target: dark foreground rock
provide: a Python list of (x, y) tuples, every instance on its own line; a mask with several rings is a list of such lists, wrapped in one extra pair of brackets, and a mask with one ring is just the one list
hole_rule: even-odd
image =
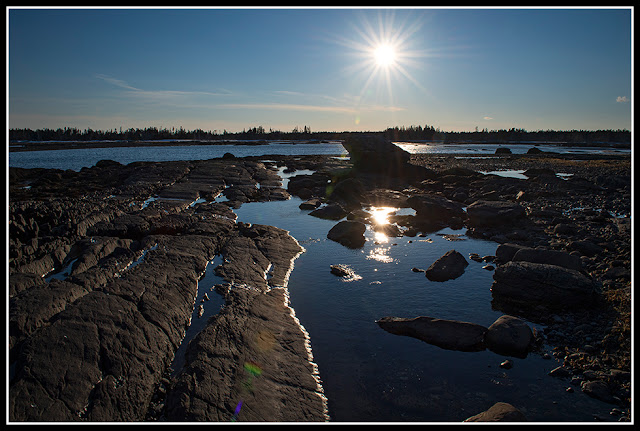
[(498, 402), (485, 411), (468, 418), (463, 422), (526, 422), (527, 420), (523, 413), (509, 403), (502, 402)]
[[(294, 259), (304, 250), (287, 232), (274, 227), (237, 223), (232, 208), (252, 200), (278, 200), (287, 196), (274, 169), (260, 162), (236, 158), (205, 161), (121, 164), (106, 161), (78, 172), (68, 171), (11, 169), (9, 241), (9, 347), (11, 371), (8, 393), (8, 419), (13, 422), (93, 421), (106, 422), (155, 420), (163, 418), (163, 396), (172, 403), (166, 413), (174, 421), (207, 419), (230, 420), (240, 400), (248, 402), (236, 420), (326, 421), (326, 408), (316, 370), (309, 361), (308, 340), (288, 306), (286, 286)], [(186, 362), (196, 385), (229, 383), (229, 387), (243, 388), (248, 379), (243, 370), (261, 369), (259, 385), (269, 382), (266, 389), (234, 399), (238, 392), (208, 391), (206, 398), (192, 392), (179, 376), (174, 386), (167, 375), (189, 324), (200, 279), (210, 261), (219, 254), (225, 259), (216, 271), (230, 283), (225, 314), (215, 325), (216, 345), (194, 343)], [(220, 369), (211, 368), (199, 355), (199, 347), (219, 355)]]
[(175, 378), (167, 395), (165, 416), (167, 421), (213, 421), (218, 422), (241, 421), (257, 422), (326, 421), (326, 401), (319, 383), (319, 377), (311, 362), (306, 334), (296, 320), (291, 317), (293, 313), (288, 304), (288, 294), (284, 288), (274, 288), (264, 293), (248, 288), (235, 287), (226, 292), (226, 306), (189, 345), (186, 355), (186, 363), (179, 375)]

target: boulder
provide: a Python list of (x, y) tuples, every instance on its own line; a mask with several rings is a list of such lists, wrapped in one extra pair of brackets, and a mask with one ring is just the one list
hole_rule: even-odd
[(425, 272), (427, 278), (432, 281), (438, 281), (443, 282), (448, 280), (457, 278), (463, 274), (468, 263), (464, 257), (458, 252), (454, 250), (450, 250), (434, 262)]
[(579, 256), (573, 255), (563, 251), (545, 249), (541, 248), (533, 248), (511, 244), (502, 244), (497, 247), (496, 255), (502, 263), (509, 261), (522, 261), (534, 263), (540, 263), (554, 265), (578, 271), (582, 271), (582, 262)]
[(317, 208), (308, 214), (323, 219), (335, 220), (339, 220), (343, 218), (349, 214), (340, 204), (334, 203), (330, 203), (323, 207)]
[(363, 246), (366, 240), (364, 234), (366, 226), (363, 222), (345, 220), (340, 222), (330, 229), (327, 235), (328, 239), (335, 241), (349, 248), (359, 248)]
[(415, 210), (418, 217), (442, 221), (446, 221), (454, 217), (464, 217), (464, 212), (461, 204), (452, 201), (442, 196), (422, 194), (420, 195), (414, 195), (407, 199), (407, 203), (409, 207)]
[(301, 203), (299, 206), (300, 209), (307, 210), (313, 210), (317, 208), (321, 205), (321, 200), (317, 198), (311, 198), (306, 201)]
[(413, 318), (384, 317), (376, 322), (381, 328), (390, 333), (397, 335), (409, 336), (415, 338), (444, 349), (462, 351), (472, 352), (485, 350), (484, 337), (487, 328), (477, 324), (466, 322), (440, 319), (424, 316)]
[(475, 227), (495, 226), (506, 225), (512, 225), (526, 216), (524, 207), (516, 203), (501, 201), (496, 201), (480, 200), (474, 202), (467, 207), (467, 214), (470, 224)]
[(341, 202), (348, 206), (359, 205), (364, 199), (365, 190), (363, 184), (357, 179), (351, 178), (347, 178), (338, 182), (333, 188), (329, 187), (327, 189), (327, 197), (333, 201)]
[(590, 381), (583, 381), (581, 384), (581, 388), (583, 392), (591, 397), (607, 403), (615, 404), (616, 400), (613, 396), (608, 384), (601, 380), (592, 380)]
[(353, 137), (343, 142), (343, 146), (349, 153), (350, 159), (356, 169), (365, 172), (370, 172), (393, 176), (397, 176), (403, 174), (403, 169), (408, 163), (410, 158), (410, 154), (391, 142), (376, 136)]
[(488, 329), (485, 335), (485, 343), (487, 348), (497, 354), (525, 358), (534, 340), (534, 336), (532, 331), (528, 325), (521, 319), (507, 315), (503, 315), (494, 322)]
[(503, 402), (498, 402), (487, 410), (478, 414), (468, 418), (463, 422), (523, 422), (527, 421), (523, 413), (510, 404)]
[(494, 273), (494, 281), (491, 288), (494, 299), (501, 299), (530, 304), (534, 303), (548, 306), (552, 308), (560, 308), (582, 306), (592, 301), (598, 285), (592, 279), (578, 271), (559, 266), (541, 263), (521, 262), (512, 261), (497, 267)]

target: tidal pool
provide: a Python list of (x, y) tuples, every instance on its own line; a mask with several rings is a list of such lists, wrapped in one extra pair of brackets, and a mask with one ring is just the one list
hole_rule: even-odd
[[(487, 409), (499, 401), (511, 403), (523, 412), (530, 421), (547, 422), (568, 421), (572, 422), (593, 421), (594, 413), (606, 418), (611, 407), (582, 394), (578, 388), (572, 393), (567, 392), (568, 381), (548, 376), (548, 372), (562, 363), (555, 359), (544, 359), (536, 352), (523, 359), (510, 358), (515, 364), (509, 371), (498, 367), (507, 357), (487, 351), (473, 353), (445, 350), (413, 338), (389, 334), (377, 326), (376, 320), (386, 316), (409, 317), (426, 316), (477, 323), (487, 327), (504, 313), (491, 307), (491, 288), (493, 272), (483, 268), (484, 264), (469, 259), (469, 253), (494, 256), (498, 243), (466, 237), (466, 230), (447, 229), (415, 237), (387, 237), (367, 227), (365, 245), (360, 249), (350, 249), (326, 238), (327, 232), (338, 222), (315, 218), (297, 206), (303, 201), (295, 197), (287, 201), (247, 203), (234, 210), (241, 222), (271, 225), (286, 229), (306, 250), (297, 260), (288, 283), (291, 304), (300, 322), (309, 334), (314, 361), (318, 365), (331, 420), (338, 422), (458, 422)], [(461, 277), (444, 282), (430, 282), (423, 272), (413, 272), (413, 268), (427, 269), (432, 263), (450, 249), (455, 249), (468, 259), (469, 265)], [(331, 273), (330, 265), (345, 264), (359, 276), (343, 279)], [(396, 209), (372, 209), (382, 220)], [(530, 323), (531, 328), (541, 330), (540, 326)]]

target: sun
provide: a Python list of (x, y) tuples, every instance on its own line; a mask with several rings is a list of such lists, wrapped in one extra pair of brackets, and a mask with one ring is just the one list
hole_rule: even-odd
[[(360, 88), (359, 93), (354, 96), (359, 111), (362, 106), (371, 106), (391, 112), (396, 111), (395, 99), (399, 92), (394, 94), (394, 90), (404, 91), (400, 81), (407, 80), (426, 93), (427, 91), (422, 83), (412, 75), (411, 70), (424, 68), (423, 59), (429, 55), (422, 47), (425, 38), (418, 37), (423, 22), (422, 15), (409, 14), (393, 11), (361, 12), (352, 23), (353, 33), (347, 32), (340, 35), (331, 35), (335, 42), (348, 48), (352, 61), (344, 68), (344, 75), (351, 79), (355, 88)], [(354, 38), (344, 36), (354, 34)]]
[(380, 44), (374, 48), (373, 53), (376, 65), (382, 67), (390, 67), (394, 65), (396, 61), (397, 54), (395, 48), (389, 44)]

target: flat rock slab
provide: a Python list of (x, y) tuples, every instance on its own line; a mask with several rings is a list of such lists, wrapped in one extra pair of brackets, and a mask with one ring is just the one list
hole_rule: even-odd
[(238, 421), (261, 422), (324, 421), (328, 419), (326, 412), (326, 401), (317, 377), (317, 372), (310, 360), (306, 334), (293, 315), (287, 300), (288, 294), (285, 288), (275, 288), (265, 292), (247, 288), (233, 287), (225, 295), (226, 305), (220, 313), (212, 318), (208, 326), (191, 341), (186, 352), (186, 363), (182, 371), (174, 380), (167, 394), (166, 405), (166, 419), (170, 421)]
[(375, 322), (383, 329), (393, 334), (413, 337), (444, 349), (473, 352), (485, 350), (484, 335), (487, 330), (486, 327), (473, 323), (440, 319), (424, 316), (413, 318), (385, 317)]
[[(274, 356), (251, 356), (240, 362), (239, 371), (258, 378), (258, 364), (265, 381), (272, 382), (262, 394), (278, 394), (278, 398), (256, 398), (257, 403), (246, 401), (240, 417), (267, 420), (325, 420), (325, 404), (318, 387), (317, 371), (309, 361), (308, 340), (287, 303), (286, 285), (293, 261), (304, 249), (286, 231), (274, 227), (239, 223), (231, 209), (243, 202), (286, 198), (275, 170), (258, 161), (234, 159), (176, 162), (138, 162), (127, 165), (104, 161), (78, 172), (51, 170), (12, 170), (14, 176), (31, 183), (28, 193), (12, 193), (10, 205), (10, 229), (9, 338), (11, 373), (8, 394), (8, 419), (15, 422), (92, 421), (142, 421), (160, 417), (162, 392), (169, 367), (190, 323), (199, 281), (211, 259), (222, 254), (226, 260), (217, 268), (226, 281), (250, 287), (228, 297), (229, 310), (242, 310), (241, 304), (257, 309), (227, 315), (227, 324), (219, 333), (231, 337), (220, 342), (219, 355), (237, 359), (237, 352), (252, 352), (273, 345)], [(231, 414), (240, 401), (215, 397), (221, 392), (211, 391), (211, 409), (232, 401)], [(228, 202), (211, 202), (223, 190)], [(195, 365), (193, 359), (186, 361), (198, 370), (206, 370), (206, 364)], [(61, 273), (61, 280), (46, 278), (49, 273)], [(218, 377), (198, 374), (197, 381)], [(202, 401), (193, 397), (191, 407)], [(21, 190), (19, 185), (12, 184), (12, 190)], [(237, 380), (239, 389), (246, 381)], [(180, 422), (186, 418), (171, 416)]]

